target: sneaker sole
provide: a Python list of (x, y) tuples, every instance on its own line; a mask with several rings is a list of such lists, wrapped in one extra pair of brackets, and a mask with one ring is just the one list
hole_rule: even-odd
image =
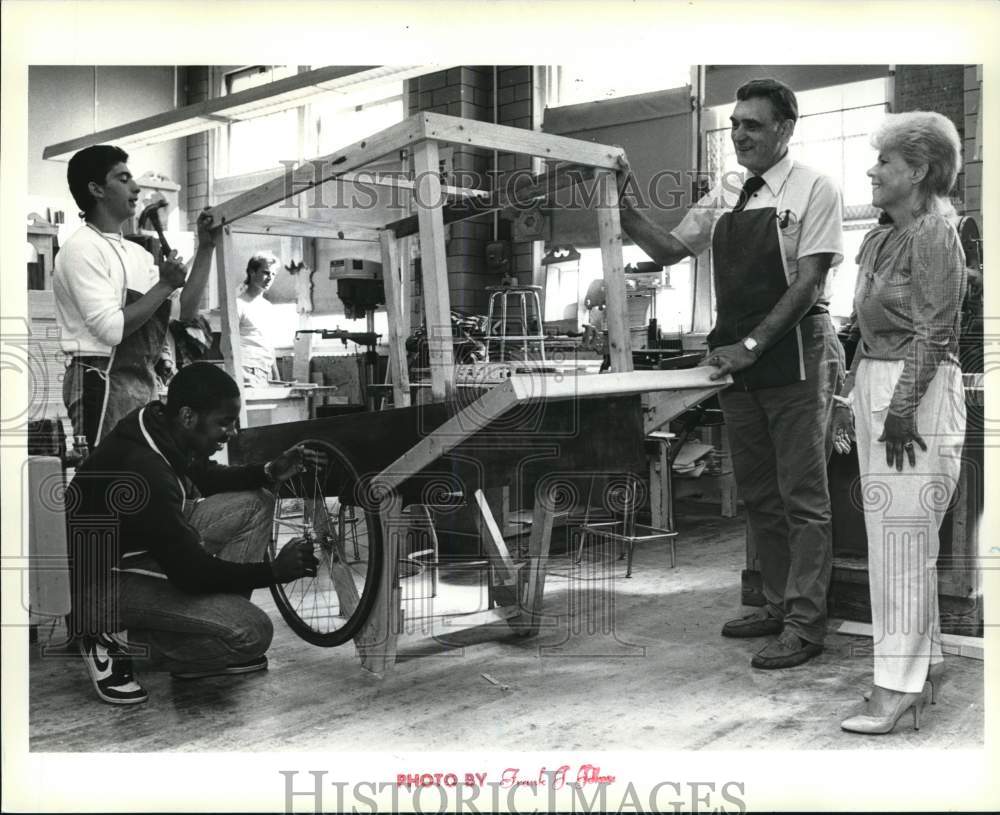
[(132, 705), (144, 703), (148, 701), (148, 693), (145, 693), (141, 696), (127, 698), (123, 697), (112, 697), (107, 695), (95, 686), (98, 697), (105, 703), (116, 705)]
[(148, 693), (143, 690), (142, 695), (138, 696), (122, 697), (111, 696), (99, 686), (101, 678), (95, 675), (92, 659), (84, 650), (78, 650), (83, 658), (88, 676), (97, 695), (100, 700), (106, 703), (116, 705), (129, 705), (140, 704), (148, 701)]
[(231, 676), (248, 674), (265, 670), (269, 667), (266, 659), (263, 663), (249, 666), (236, 666), (219, 669), (200, 672), (189, 672), (171, 673), (172, 678), (184, 681), (221, 676)]

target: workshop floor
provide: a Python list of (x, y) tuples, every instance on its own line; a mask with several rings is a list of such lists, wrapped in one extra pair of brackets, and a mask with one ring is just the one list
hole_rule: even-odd
[[(164, 674), (139, 674), (151, 700), (135, 708), (115, 708), (98, 702), (79, 661), (41, 657), (35, 645), (30, 660), (30, 750), (48, 752), (259, 751), (344, 749), (447, 751), (477, 742), (498, 750), (549, 749), (610, 750), (643, 748), (668, 750), (821, 749), (977, 748), (983, 745), (983, 662), (949, 655), (946, 683), (936, 706), (927, 708), (919, 733), (904, 720), (890, 738), (867, 738), (840, 731), (839, 720), (862, 707), (861, 693), (871, 684), (870, 639), (830, 633), (824, 654), (803, 666), (783, 671), (751, 670), (748, 660), (763, 641), (723, 639), (718, 633), (723, 622), (739, 613), (739, 578), (744, 559), (743, 520), (720, 518), (705, 506), (687, 505), (678, 513), (677, 567), (670, 569), (667, 547), (636, 548), (634, 576), (624, 579), (624, 561), (611, 561), (614, 580), (591, 559), (575, 569), (564, 556), (554, 561), (547, 580), (545, 609), (555, 624), (533, 640), (518, 639), (502, 628), (478, 629), (460, 635), (468, 647), (447, 649), (415, 633), (401, 640), (403, 657), (392, 673), (379, 680), (363, 671), (352, 646), (324, 650), (301, 642), (282, 622), (265, 590), (253, 598), (273, 613), (275, 632), (267, 673), (181, 683)], [(441, 600), (472, 611), (482, 595), (466, 581), (441, 580)]]

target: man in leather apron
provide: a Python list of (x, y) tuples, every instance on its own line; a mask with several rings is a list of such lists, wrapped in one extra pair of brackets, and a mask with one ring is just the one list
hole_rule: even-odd
[(827, 272), (842, 259), (841, 193), (830, 179), (792, 160), (787, 151), (799, 113), (793, 91), (774, 79), (758, 79), (741, 86), (731, 118), (733, 142), (739, 163), (748, 171), (744, 181), (725, 178), (690, 210), (680, 225), (670, 233), (647, 218), (626, 195), (622, 200), (622, 227), (657, 262), (668, 265), (711, 248), (717, 312), (716, 324), (708, 337), (709, 352), (701, 364), (716, 367), (712, 379), (731, 374), (735, 384), (720, 395), (738, 487), (743, 498), (763, 580), (765, 606), (723, 626), (724, 637), (773, 637), (750, 661), (754, 668), (783, 668), (800, 664), (822, 652), (826, 626), (826, 601), (832, 566), (832, 522), (826, 470), (832, 398), (843, 377), (843, 353), (827, 310)]
[[(170, 318), (195, 319), (210, 267), (213, 242), (209, 216), (199, 218), (199, 244), (190, 275), (175, 254), (157, 264), (144, 248), (123, 238), (121, 228), (135, 213), (140, 189), (126, 165), (128, 155), (118, 147), (98, 144), (80, 151), (70, 159), (67, 174), (70, 190), (83, 215), (84, 225), (71, 236), (56, 257), (53, 286), (62, 346), (69, 358), (63, 385), (64, 401), (76, 436), (85, 436), (91, 451), (128, 412), (157, 398), (159, 385), (154, 369), (164, 353)], [(173, 292), (183, 287), (179, 298)]]

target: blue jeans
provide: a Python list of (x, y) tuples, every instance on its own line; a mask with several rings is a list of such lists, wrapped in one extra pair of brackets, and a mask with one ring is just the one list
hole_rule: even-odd
[(784, 621), (785, 628), (811, 643), (822, 644), (825, 636), (827, 595), (832, 569), (832, 518), (826, 466), (832, 449), (830, 434), (832, 398), (844, 376), (844, 354), (828, 315), (815, 315), (801, 321), (805, 382), (753, 391), (727, 390), (720, 395), (732, 456), (735, 479), (747, 511), (749, 532), (753, 537), (769, 613)]
[[(121, 571), (118, 583), (119, 610), (123, 626), (128, 629), (128, 643), (143, 667), (178, 672), (219, 668), (252, 660), (264, 654), (272, 641), (273, 627), (268, 615), (249, 600), (252, 590), (241, 593), (189, 594), (177, 589), (168, 579)], [(204, 548), (219, 558), (236, 562), (261, 562), (272, 533), (274, 499), (270, 492), (262, 490), (222, 493), (185, 505), (185, 513), (190, 523), (202, 534)]]

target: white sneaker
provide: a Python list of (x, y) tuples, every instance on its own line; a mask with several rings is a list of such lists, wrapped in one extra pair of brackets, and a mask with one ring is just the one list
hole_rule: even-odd
[(122, 654), (122, 647), (108, 635), (102, 634), (95, 637), (89, 636), (81, 637), (78, 641), (78, 646), (92, 682), (100, 699), (106, 703), (124, 705), (142, 703), (148, 701), (148, 694), (135, 679), (132, 672), (131, 658)]

